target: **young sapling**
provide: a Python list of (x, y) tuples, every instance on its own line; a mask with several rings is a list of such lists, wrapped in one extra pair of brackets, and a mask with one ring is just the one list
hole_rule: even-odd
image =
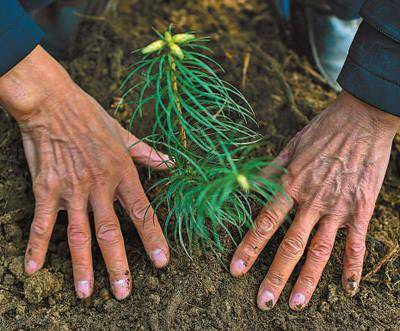
[(220, 65), (209, 56), (211, 50), (204, 44), (209, 38), (200, 38), (191, 33), (172, 34), (172, 28), (163, 34), (156, 32), (159, 39), (139, 50), (142, 57), (135, 65), (122, 84), (124, 91), (121, 103), (129, 105), (132, 110), (130, 126), (143, 115), (145, 110), (154, 112), (154, 122), (149, 136), (142, 139), (156, 149), (165, 151), (173, 162), (168, 162), (169, 172), (152, 186), (151, 190), (157, 188), (157, 194), (151, 203), (156, 213), (161, 206), (167, 206), (165, 218), (165, 230), (172, 226), (174, 236), (189, 255), (195, 243), (200, 242), (203, 247), (210, 247), (214, 250), (223, 248), (220, 238), (222, 229), (233, 241), (232, 228), (241, 232), (252, 225), (252, 207), (256, 204), (264, 206), (281, 188), (273, 179), (261, 177), (261, 170), (271, 163), (264, 157), (249, 157), (258, 145), (261, 137), (248, 126), (249, 121), (255, 123), (253, 110), (242, 94), (233, 86), (219, 78), (214, 68), (223, 71)]

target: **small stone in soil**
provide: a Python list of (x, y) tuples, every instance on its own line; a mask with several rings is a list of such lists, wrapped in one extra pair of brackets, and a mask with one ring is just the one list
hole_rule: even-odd
[(327, 313), (330, 309), (330, 304), (328, 302), (324, 301), (322, 301), (319, 307), (319, 311), (322, 313)]
[(16, 246), (9, 242), (5, 248), (5, 255), (8, 256), (18, 256), (20, 252), (20, 251)]
[(151, 276), (147, 278), (146, 283), (146, 287), (150, 289), (151, 290), (153, 290), (157, 288), (159, 284), (159, 282), (157, 278), (152, 276)]
[(150, 294), (149, 297), (150, 302), (155, 305), (158, 305), (160, 303), (161, 299), (159, 295), (157, 294)]
[(24, 269), (24, 256), (17, 256), (19, 257), (15, 257), (11, 258), (8, 268), (13, 275), (20, 281), (22, 282), (25, 278)]

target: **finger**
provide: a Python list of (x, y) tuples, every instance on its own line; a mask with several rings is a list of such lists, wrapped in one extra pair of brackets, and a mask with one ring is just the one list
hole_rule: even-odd
[(334, 244), (338, 227), (338, 221), (330, 217), (325, 217), (320, 220), (318, 229), (313, 238), (309, 247), (306, 260), (294, 287), (292, 291), (289, 303), (290, 307), (295, 310), (303, 309), (308, 303), (312, 295), (315, 290), (331, 254)]
[(238, 277), (244, 275), (249, 270), (256, 260), (258, 256), (262, 251), (267, 243), (282, 223), (286, 215), (293, 206), (293, 199), (280, 193), (274, 198), (275, 199), (263, 208), (253, 224), (252, 228), (248, 231), (236, 250), (232, 259), (230, 267), (230, 271), (233, 276)]
[(284, 172), (284, 168), (288, 165), (290, 158), (290, 150), (287, 146), (286, 148), (282, 150), (280, 154), (271, 162), (269, 166), (266, 167), (261, 171), (261, 175), (265, 178), (269, 179), (270, 178), (276, 177), (280, 175)]
[[(255, 221), (252, 228), (248, 231), (236, 250), (231, 262), (230, 268), (231, 274), (235, 277), (243, 276), (251, 267), (269, 240), (282, 223), (286, 215), (293, 206), (293, 200), (288, 196), (278, 192), (278, 195), (263, 208)], [(263, 169), (262, 174), (263, 178), (270, 178), (278, 175), (282, 173), (284, 168), (289, 162), (289, 149), (285, 148), (275, 159), (269, 166)]]
[(117, 190), (120, 202), (128, 213), (140, 236), (147, 254), (157, 268), (161, 268), (167, 265), (169, 261), (169, 248), (157, 218), (144, 192), (136, 170), (133, 166), (132, 169), (121, 182)]
[(131, 293), (131, 277), (124, 245), (124, 242), (120, 227), (119, 221), (115, 213), (113, 205), (112, 198), (98, 189), (97, 194), (90, 198), (95, 220), (95, 225), (96, 237), (104, 259), (108, 272), (112, 289), (115, 297), (119, 300), (126, 298)]
[(356, 225), (359, 227), (349, 227), (347, 233), (345, 249), (342, 279), (342, 284), (345, 290), (350, 296), (354, 296), (358, 288), (362, 273), (362, 270), (366, 247), (366, 236), (367, 232), (368, 222), (364, 222), (367, 224), (360, 222)]
[(34, 217), (31, 225), (27, 249), (25, 255), (25, 272), (29, 275), (31, 275), (42, 267), (44, 263), (50, 238), (56, 221), (58, 211), (57, 208), (57, 199), (47, 199), (36, 199)]
[(303, 211), (299, 210), (292, 224), (286, 234), (278, 249), (272, 264), (270, 267), (268, 272), (259, 289), (257, 301), (259, 308), (264, 310), (271, 309), (277, 301), (284, 287), (294, 268), (303, 254), (310, 234), (312, 229), (319, 219), (319, 214), (311, 211)]
[(94, 281), (92, 260), (91, 243), (91, 237), (89, 221), (86, 208), (79, 209), (69, 208), (68, 211), (68, 242), (71, 255), (74, 279), (76, 293), (79, 298), (87, 298), (92, 294)]
[(135, 162), (140, 164), (151, 168), (155, 170), (166, 170), (174, 166), (173, 160), (170, 160), (169, 156), (165, 154), (154, 149), (147, 144), (142, 141), (132, 134), (122, 128), (124, 136), (127, 137), (127, 147), (129, 148), (129, 152), (131, 156)]

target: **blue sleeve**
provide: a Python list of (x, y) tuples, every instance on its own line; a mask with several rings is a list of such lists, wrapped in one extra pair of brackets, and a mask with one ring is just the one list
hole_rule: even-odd
[(351, 94), (371, 105), (382, 110), (395, 115), (400, 116), (400, 0), (366, 0), (360, 12), (363, 22), (358, 31), (351, 47), (343, 69), (339, 76), (338, 81), (342, 88)]
[(25, 57), (39, 44), (43, 34), (42, 30), (40, 29), (20, 4), (18, 0), (2, 0), (0, 14), (0, 76), (4, 74), (8, 71)]

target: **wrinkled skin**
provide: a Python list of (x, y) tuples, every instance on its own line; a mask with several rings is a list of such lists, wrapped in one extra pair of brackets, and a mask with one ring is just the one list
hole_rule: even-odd
[(132, 287), (131, 278), (120, 225), (113, 207), (114, 200), (118, 199), (124, 207), (138, 231), (148, 255), (156, 267), (164, 267), (169, 261), (169, 249), (159, 224), (151, 209), (148, 210), (149, 202), (142, 188), (137, 171), (131, 157), (137, 162), (158, 169), (166, 169), (167, 157), (153, 150), (126, 131), (102, 109), (98, 103), (73, 83), (63, 68), (38, 46), (31, 54), (0, 79), (0, 100), (19, 123), (22, 135), (25, 152), (32, 178), (35, 201), (35, 211), (25, 257), (25, 270), (28, 275), (32, 275), (43, 266), (49, 242), (59, 209), (65, 209), (68, 214), (68, 241), (71, 253), (75, 285), (78, 297), (83, 298), (92, 295), (94, 279), (91, 250), (91, 237), (88, 210), (93, 210), (96, 236), (108, 270), (111, 285), (116, 299), (122, 299), (129, 295)]
[[(347, 232), (343, 268), (342, 284), (349, 295), (355, 295), (361, 278), (367, 230), (389, 161), (392, 141), (400, 126), (398, 118), (365, 104), (343, 91), (336, 102), (314, 119), (300, 132), (291, 141), (276, 159), (277, 164), (288, 169), (280, 179), (287, 195), (281, 195), (263, 209), (238, 247), (231, 262), (231, 273), (237, 277), (244, 275), (251, 267), (267, 243), (282, 223), (288, 212), (295, 207), (296, 215), (277, 251), (275, 257), (259, 290), (257, 299), (258, 307), (266, 311), (274, 306), (290, 276), (303, 254), (313, 228), (317, 227), (317, 231), (311, 240), (306, 259), (290, 296), (289, 304), (292, 309), (299, 310), (307, 305), (318, 283), (324, 268), (330, 256), (338, 229), (345, 228)], [(277, 173), (276, 167), (265, 169), (265, 177)]]
[[(113, 206), (113, 201), (118, 198), (129, 214), (141, 237), (146, 251), (156, 267), (164, 267), (169, 261), (169, 250), (161, 229), (151, 209), (146, 212), (148, 204), (131, 157), (137, 162), (159, 169), (165, 169), (167, 157), (140, 143), (129, 149), (137, 140), (112, 119), (94, 100), (73, 83), (64, 70), (39, 45), (32, 53), (0, 79), (0, 101), (20, 125), (25, 151), (32, 176), (36, 205), (25, 260), (25, 269), (29, 276), (42, 267), (57, 213), (61, 209), (68, 210), (68, 240), (71, 252), (75, 284), (78, 297), (89, 297), (93, 289), (93, 275), (88, 208), (94, 212), (96, 236), (105, 260), (116, 299), (124, 299), (131, 292), (131, 280), (121, 231)], [(318, 227), (307, 253), (307, 258), (292, 292), (289, 305), (294, 309), (301, 309), (307, 305), (331, 253), (337, 231), (341, 226), (347, 229), (347, 237), (343, 271), (343, 286), (352, 296), (356, 292), (361, 276), (367, 229), (389, 160), (391, 143), (399, 124), (399, 119), (365, 104), (343, 92), (336, 102), (317, 117), (296, 136), (275, 161), (288, 170), (281, 178), (287, 195), (281, 195), (264, 208), (239, 246), (232, 260), (231, 271), (234, 276), (241, 276), (247, 272), (290, 210), (296, 205), (296, 216), (277, 252), (276, 256), (260, 288), (257, 301), (260, 309), (270, 309), (275, 305), (284, 286), (304, 251), (312, 229)], [(276, 168), (265, 169), (266, 178), (276, 172)]]

